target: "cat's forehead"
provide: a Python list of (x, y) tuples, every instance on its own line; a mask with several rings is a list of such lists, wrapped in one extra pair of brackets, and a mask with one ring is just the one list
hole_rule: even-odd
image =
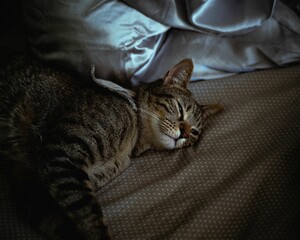
[(152, 93), (152, 95), (153, 99), (160, 100), (167, 100), (168, 104), (173, 104), (178, 105), (179, 102), (180, 104), (180, 105), (185, 107), (187, 106), (192, 107), (194, 108), (198, 106), (198, 105), (197, 101), (193, 98), (191, 93), (190, 91), (186, 89), (171, 88), (165, 87), (167, 88), (161, 88), (155, 89)]
[(191, 94), (189, 90), (184, 88), (175, 87), (161, 86), (156, 86), (154, 85), (151, 92), (156, 95), (160, 97), (166, 97), (183, 98), (190, 98), (191, 96)]

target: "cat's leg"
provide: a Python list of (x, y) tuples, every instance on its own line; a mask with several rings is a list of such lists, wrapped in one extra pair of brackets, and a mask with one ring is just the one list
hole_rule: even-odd
[(105, 185), (123, 172), (129, 165), (131, 161), (131, 160), (128, 153), (124, 153), (119, 153), (118, 156), (114, 157), (115, 158), (109, 160), (105, 163), (100, 162), (96, 163), (92, 166), (91, 166), (87, 172), (90, 178), (94, 185), (95, 189), (98, 189)]
[[(54, 207), (49, 207), (49, 205), (48, 205), (44, 207), (46, 207), (51, 209), (51, 213), (49, 210), (44, 214), (43, 215), (39, 222), (35, 224), (41, 232), (45, 234), (49, 239), (58, 240), (64, 240), (68, 239), (77, 240), (83, 240), (87, 239), (80, 233), (77, 227), (71, 219), (65, 214), (62, 211), (58, 206)], [(43, 213), (45, 212), (44, 210)]]
[(26, 162), (19, 162), (11, 159), (11, 164), (8, 169), (11, 175), (7, 180), (6, 185), (10, 187), (10, 192), (18, 210), (18, 214), (22, 216), (24, 221), (35, 228), (39, 230), (50, 239), (61, 240), (69, 239), (76, 240), (82, 240), (84, 239), (79, 232), (76, 226), (54, 201), (48, 190), (46, 188), (37, 172)]
[(71, 163), (69, 159), (61, 157), (59, 158), (55, 158), (47, 162), (39, 172), (48, 186), (51, 195), (63, 211), (70, 217), (86, 240), (102, 240), (111, 239), (111, 237), (108, 229), (104, 222), (102, 211), (94, 191), (88, 175), (85, 170)]

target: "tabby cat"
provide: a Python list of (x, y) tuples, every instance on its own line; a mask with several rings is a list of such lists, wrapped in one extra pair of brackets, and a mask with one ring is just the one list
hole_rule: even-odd
[(163, 78), (149, 84), (139, 86), (134, 92), (112, 83), (111, 84), (96, 78), (92, 69), (90, 82), (82, 81), (25, 57), (18, 57), (6, 64), (2, 64), (0, 72), (0, 162), (10, 167), (10, 174), (15, 197), (28, 220), (35, 225), (51, 239), (86, 239), (90, 240), (111, 239), (108, 229), (104, 222), (101, 208), (96, 197), (96, 191), (123, 171), (129, 165), (131, 154), (136, 156), (149, 149), (174, 149), (192, 145), (198, 140), (204, 123), (209, 116), (220, 111), (223, 107), (219, 104), (207, 105), (199, 105), (192, 97), (187, 87), (193, 70), (193, 62), (189, 59), (185, 59), (173, 67)]

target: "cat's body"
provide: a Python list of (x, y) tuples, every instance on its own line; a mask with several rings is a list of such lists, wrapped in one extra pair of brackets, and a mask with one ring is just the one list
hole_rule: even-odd
[(17, 199), (22, 203), (26, 202), (27, 217), (52, 239), (110, 239), (108, 229), (104, 223), (101, 208), (95, 195), (98, 189), (126, 169), (130, 162), (131, 154), (138, 155), (147, 149), (172, 149), (191, 145), (197, 141), (204, 121), (208, 115), (221, 110), (220, 105), (201, 106), (196, 103), (186, 88), (192, 72), (192, 62), (188, 59), (176, 65), (162, 80), (137, 88), (134, 105), (121, 95), (98, 86), (93, 82), (83, 82), (21, 56), (18, 60), (1, 67), (0, 74), (0, 161), (10, 162), (11, 170), (10, 174)]

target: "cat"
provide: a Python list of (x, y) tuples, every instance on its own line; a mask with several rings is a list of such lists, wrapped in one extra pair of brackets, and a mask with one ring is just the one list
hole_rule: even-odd
[(117, 176), (129, 166), (131, 156), (137, 156), (149, 149), (170, 150), (193, 145), (198, 141), (204, 124), (208, 117), (224, 109), (221, 104), (201, 105), (196, 102), (187, 88), (193, 71), (193, 63), (191, 59), (184, 59), (167, 72), (165, 76), (152, 83), (139, 86), (133, 91), (95, 77), (93, 66), (90, 81), (83, 81), (30, 58), (20, 56), (0, 66), (0, 163), (9, 166), (10, 170), (11, 186), (18, 205), (27, 219), (50, 239), (77, 239), (96, 240), (112, 238), (103, 216), (100, 205), (96, 197), (96, 191)]

